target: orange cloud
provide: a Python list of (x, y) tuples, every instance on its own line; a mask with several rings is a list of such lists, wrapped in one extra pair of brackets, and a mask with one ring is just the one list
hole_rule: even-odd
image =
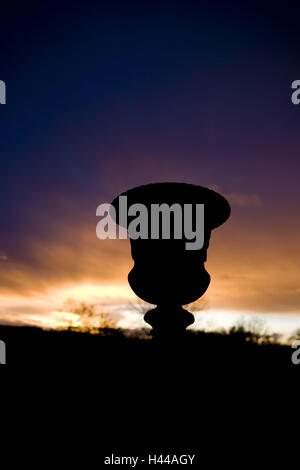
[[(208, 255), (207, 270), (211, 275), (212, 281), (207, 293), (210, 307), (216, 309), (268, 312), (294, 312), (299, 313), (300, 293), (298, 282), (300, 275), (300, 254), (297, 235), (299, 227), (287, 211), (285, 220), (278, 219), (274, 211), (266, 218), (264, 213), (256, 210), (254, 219), (252, 206), (243, 205), (233, 209), (231, 217), (226, 225), (213, 232)], [(127, 285), (127, 275), (133, 264), (130, 254), (130, 245), (128, 240), (98, 240), (95, 231), (97, 221), (95, 217), (95, 224), (52, 224), (52, 231), (48, 231), (46, 237), (38, 236), (25, 239), (18, 252), (13, 255), (8, 254), (5, 262), (0, 263), (0, 292), (3, 302), (4, 296), (30, 296), (38, 301), (41, 296), (56, 289), (61, 291), (69, 286), (80, 286), (90, 284), (101, 286), (114, 285)]]

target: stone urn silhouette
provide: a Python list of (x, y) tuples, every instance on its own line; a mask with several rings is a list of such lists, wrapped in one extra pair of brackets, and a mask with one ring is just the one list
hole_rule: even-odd
[[(206, 270), (204, 264), (207, 258), (207, 251), (212, 230), (224, 223), (230, 215), (230, 206), (225, 198), (213, 190), (203, 187), (190, 184), (166, 182), (150, 184), (130, 189), (116, 197), (112, 203), (115, 210), (115, 215), (111, 214), (117, 223), (127, 229), (134, 217), (128, 215), (126, 222), (122, 221), (119, 208), (120, 196), (126, 196), (128, 208), (134, 204), (143, 204), (147, 209), (149, 215), (148, 222), (149, 238), (130, 238), (132, 256), (134, 265), (128, 276), (128, 281), (135, 294), (146, 302), (156, 305), (157, 307), (147, 312), (144, 317), (145, 322), (152, 326), (154, 334), (172, 334), (182, 332), (194, 322), (194, 316), (181, 306), (194, 302), (206, 292), (210, 282), (210, 276)], [(151, 207), (166, 204), (170, 207), (174, 204), (179, 204), (183, 209), (187, 204), (194, 208), (200, 204), (204, 204), (204, 241), (201, 249), (187, 249), (186, 243), (192, 240), (187, 239), (182, 228), (182, 239), (175, 238), (174, 224), (170, 223), (170, 235), (168, 239), (164, 238), (162, 228), (164, 222), (161, 218), (161, 227), (159, 235), (156, 239), (151, 238)]]

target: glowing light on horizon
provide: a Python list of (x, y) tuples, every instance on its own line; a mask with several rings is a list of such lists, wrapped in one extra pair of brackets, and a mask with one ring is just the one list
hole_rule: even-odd
[[(95, 284), (83, 283), (83, 284), (64, 287), (54, 290), (54, 296), (64, 300), (68, 298), (72, 298), (76, 300), (87, 301), (91, 301), (94, 299), (100, 299), (104, 302), (116, 302), (116, 300), (127, 299), (136, 299), (136, 297), (130, 288), (127, 283), (109, 284)], [(50, 295), (53, 295), (52, 291)]]
[[(136, 329), (145, 327), (143, 316), (135, 305), (137, 299), (127, 283), (99, 284), (85, 282), (80, 284), (67, 285), (54, 289), (37, 296), (0, 296), (0, 323), (32, 325), (44, 328), (79, 327), (83, 325), (83, 318), (75, 312), (65, 310), (65, 303), (69, 300), (95, 305), (95, 325), (102, 305), (117, 327), (128, 329)], [(195, 313), (195, 322), (191, 329), (199, 329), (207, 331), (227, 330), (241, 322), (254, 322), (258, 319), (268, 332), (277, 332), (287, 336), (291, 334), (300, 327), (300, 314), (274, 313), (255, 313), (248, 311), (206, 309)]]

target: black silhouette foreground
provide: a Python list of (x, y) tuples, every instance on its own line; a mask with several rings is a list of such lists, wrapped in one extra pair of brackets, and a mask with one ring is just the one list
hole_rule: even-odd
[[(182, 308), (183, 305), (193, 302), (202, 296), (206, 291), (210, 282), (210, 276), (206, 270), (204, 264), (207, 259), (207, 251), (212, 230), (224, 223), (230, 215), (230, 206), (226, 199), (214, 191), (204, 187), (182, 183), (155, 183), (134, 188), (127, 191), (115, 198), (112, 204), (116, 211), (116, 222), (127, 229), (133, 217), (128, 216), (126, 226), (122, 222), (119, 212), (119, 196), (127, 196), (127, 207), (136, 204), (142, 204), (147, 208), (149, 216), (148, 221), (149, 233), (151, 229), (151, 205), (156, 204), (166, 204), (170, 207), (174, 204), (178, 204), (184, 209), (184, 204), (191, 204), (194, 209), (197, 204), (204, 204), (204, 243), (201, 249), (186, 249), (186, 243), (191, 241), (186, 238), (184, 230), (182, 239), (174, 239), (174, 224), (170, 224), (170, 239), (162, 239), (162, 229), (158, 239), (136, 239), (130, 238), (132, 257), (134, 261), (134, 266), (128, 276), (129, 283), (135, 294), (145, 301), (158, 306), (145, 314), (144, 320), (153, 327), (153, 334), (159, 335), (180, 333), (194, 322), (194, 315)], [(193, 222), (195, 222), (195, 216), (193, 212)]]
[[(28, 431), (27, 422), (32, 416), (32, 409), (37, 409), (42, 421), (55, 410), (57, 414), (50, 438), (63, 442), (70, 439), (67, 452), (78, 457), (74, 443), (81, 448), (86, 440), (87, 448), (97, 450), (84, 452), (84, 461), (95, 454), (100, 468), (103, 461), (100, 456), (111, 453), (123, 455), (140, 455), (142, 459), (146, 454), (187, 453), (188, 448), (197, 454), (199, 468), (206, 451), (212, 459), (219, 451), (221, 443), (228, 441), (222, 459), (230, 454), (239, 455), (238, 450), (250, 443), (256, 448), (261, 444), (265, 448), (265, 434), (270, 419), (274, 419), (274, 432), (279, 433), (278, 414), (274, 409), (274, 405), (291, 403), (294, 409), (298, 405), (292, 397), (297, 397), (297, 388), (300, 365), (294, 365), (291, 360), (292, 347), (269, 342), (265, 344), (252, 341), (249, 335), (238, 331), (228, 334), (187, 330), (179, 347), (160, 348), (155, 340), (127, 335), (127, 331), (109, 330), (94, 334), (69, 331), (46, 331), (36, 328), (0, 326), (0, 338), (7, 344), (7, 365), (2, 367), (15, 387), (16, 403), (30, 414), (25, 422), (27, 429), (21, 436), (33, 436)], [(39, 426), (38, 431), (44, 441), (44, 435)], [(12, 424), (15, 436), (15, 420)], [(253, 436), (252, 426), (256, 428)], [(284, 398), (287, 393), (290, 399)]]

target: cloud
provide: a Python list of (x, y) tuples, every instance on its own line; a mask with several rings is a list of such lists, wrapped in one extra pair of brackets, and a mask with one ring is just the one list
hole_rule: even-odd
[(233, 192), (231, 193), (225, 194), (225, 196), (233, 206), (234, 205), (241, 207), (258, 207), (262, 205), (262, 203), (261, 199), (258, 195), (254, 194), (249, 194), (237, 192)]
[(212, 185), (208, 185), (207, 187), (212, 190), (218, 192), (222, 193), (221, 192), (221, 187), (217, 184), (210, 184)]
[(221, 194), (226, 198), (227, 198), (229, 202), (233, 205), (241, 207), (258, 207), (262, 205), (262, 202), (260, 196), (256, 194), (249, 194), (241, 192), (238, 192), (224, 193), (221, 186), (217, 184), (212, 184), (207, 186), (208, 188)]
[(46, 291), (50, 288), (58, 287), (67, 284), (77, 284), (88, 281), (108, 283), (117, 281), (126, 278), (132, 263), (130, 256), (129, 240), (97, 240), (95, 229), (96, 221), (94, 226), (81, 227), (73, 226), (68, 226), (49, 234), (47, 238), (34, 237), (24, 240), (21, 248), (17, 247), (6, 262), (0, 263), (0, 293), (13, 294), (32, 295)]

